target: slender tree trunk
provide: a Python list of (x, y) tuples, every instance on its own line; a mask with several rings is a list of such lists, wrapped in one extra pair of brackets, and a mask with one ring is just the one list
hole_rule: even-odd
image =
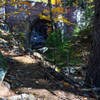
[(89, 60), (87, 73), (86, 78), (89, 85), (91, 84), (96, 87), (100, 87), (100, 0), (95, 0), (95, 14), (94, 25), (93, 40), (92, 46), (91, 50), (92, 48)]
[(50, 12), (50, 18), (52, 31), (54, 30), (53, 25), (54, 27), (53, 22), (53, 18), (52, 11), (52, 7), (51, 0), (48, 0), (48, 4)]
[[(62, 42), (64, 42), (65, 34), (67, 34), (67, 26), (65, 22), (63, 22), (63, 26), (62, 35)], [(65, 13), (67, 1), (66, 0), (62, 1), (65, 3), (63, 4), (64, 10), (64, 14), (63, 15), (65, 19), (66, 17), (66, 11)]]

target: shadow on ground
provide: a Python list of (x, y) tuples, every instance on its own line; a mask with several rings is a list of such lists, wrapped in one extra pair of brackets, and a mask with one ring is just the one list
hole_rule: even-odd
[[(85, 94), (78, 91), (72, 87), (68, 84), (64, 85), (62, 81), (59, 81), (55, 79), (52, 75), (47, 76), (45, 68), (43, 68), (39, 62), (38, 61), (38, 60), (33, 57), (32, 59), (29, 55), (17, 56), (5, 55), (6, 59), (7, 59), (9, 68), (5, 78), (5, 82), (6, 81), (11, 84), (11, 89), (17, 93), (20, 94), (20, 93), (24, 93), (33, 94), (33, 95), (41, 97), (42, 96), (47, 99), (44, 100), (83, 100), (85, 99), (81, 99), (78, 97), (84, 95)], [(89, 98), (87, 99), (85, 100), (94, 100)], [(82, 97), (80, 98), (84, 98), (86, 97)], [(11, 57), (10, 58), (10, 59), (7, 58)]]

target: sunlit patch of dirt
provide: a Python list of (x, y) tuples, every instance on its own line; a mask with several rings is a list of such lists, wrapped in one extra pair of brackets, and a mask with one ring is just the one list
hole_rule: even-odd
[(59, 81), (54, 79), (51, 77), (50, 79), (46, 79), (45, 72), (45, 68), (44, 68), (39, 64), (38, 60), (33, 57), (30, 57), (30, 55), (24, 55), (20, 56), (11, 52), (10, 53), (6, 51), (2, 51), (3, 54), (8, 60), (7, 56), (11, 57), (12, 60), (13, 58), (13, 63), (8, 61), (8, 66), (9, 68), (5, 78), (5, 82), (6, 80), (11, 86), (11, 90), (13, 90), (16, 94), (20, 94), (24, 93), (31, 94), (38, 98), (41, 98), (38, 100), (93, 100), (93, 99), (81, 96), (82, 95), (79, 95), (78, 91), (71, 87), (66, 85), (65, 87), (62, 83), (62, 82)]
[(36, 63), (36, 60), (31, 58), (30, 56), (26, 55), (24, 56), (16, 57), (12, 57), (13, 59), (21, 63), (25, 64), (29, 64)]

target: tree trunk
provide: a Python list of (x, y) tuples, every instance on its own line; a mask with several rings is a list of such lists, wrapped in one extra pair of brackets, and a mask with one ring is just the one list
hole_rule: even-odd
[(51, 0), (48, 0), (48, 4), (50, 13), (50, 19), (52, 31), (53, 33), (54, 29), (53, 27), (54, 25), (52, 12), (52, 7)]
[(87, 74), (86, 79), (88, 79), (87, 82), (92, 84), (92, 85), (96, 87), (100, 87), (100, 0), (95, 0), (95, 14), (94, 25), (93, 40), (91, 51), (90, 57), (89, 60)]

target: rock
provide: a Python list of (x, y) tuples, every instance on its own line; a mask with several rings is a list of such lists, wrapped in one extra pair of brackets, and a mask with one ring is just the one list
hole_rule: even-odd
[(10, 84), (7, 82), (3, 81), (0, 85), (0, 98), (1, 96), (0, 100), (6, 100), (6, 99), (2, 97), (5, 97), (12, 96), (16, 94), (14, 92), (10, 90)]
[(47, 61), (43, 60), (42, 62), (41, 60), (41, 66), (43, 66), (45, 68), (49, 67), (55, 69), (56, 67), (56, 66)]
[(7, 68), (7, 63), (4, 57), (0, 51), (0, 82), (1, 84), (3, 80), (7, 71), (8, 67)]
[(44, 53), (49, 49), (46, 47), (45, 47), (38, 49), (40, 52)]
[(7, 82), (4, 81), (2, 82), (4, 85), (5, 86), (9, 89), (11, 88), (10, 84)]
[(22, 95), (8, 97), (8, 98), (4, 100), (37, 100), (35, 99), (37, 98), (32, 95), (24, 94), (20, 94)]
[(43, 56), (39, 53), (38, 52), (34, 52), (33, 55), (42, 60), (44, 60)]
[(1, 68), (0, 69), (0, 82), (1, 84), (4, 78), (6, 73), (5, 69)]
[[(10, 93), (9, 89), (3, 84), (0, 84), (0, 97), (5, 97), (9, 95)], [(1, 98), (1, 100), (2, 100), (2, 99)]]

